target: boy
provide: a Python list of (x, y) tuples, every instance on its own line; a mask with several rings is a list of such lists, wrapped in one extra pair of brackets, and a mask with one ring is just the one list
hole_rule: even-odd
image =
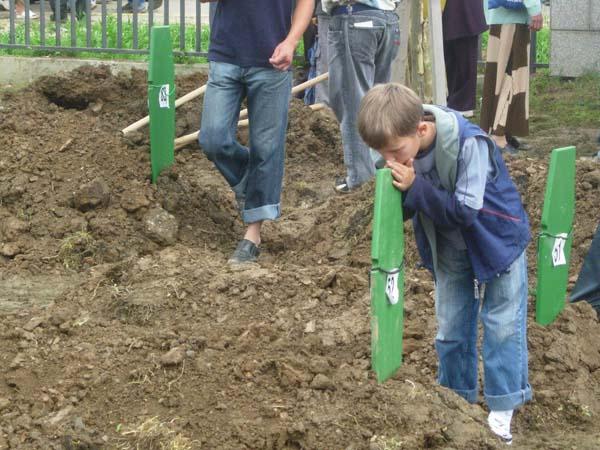
[[(243, 220), (248, 228), (229, 261), (230, 264), (255, 262), (259, 254), (261, 225), (264, 220), (274, 220), (280, 216), (280, 199), (284, 166), (285, 137), (292, 79), (289, 71), (296, 46), (311, 19), (314, 9), (314, 0), (278, 0), (219, 0), (212, 24), (209, 54), (210, 71), (204, 101), (199, 143), (208, 159), (212, 161), (234, 191)], [(241, 102), (247, 97), (250, 126), (250, 148), (243, 147), (236, 139), (237, 125)], [(199, 0), (204, 3), (212, 0)]]
[(358, 117), (359, 131), (364, 141), (378, 152), (392, 171), (393, 183), (403, 194), (403, 206), (406, 218), (413, 216), (415, 238), (424, 265), (432, 271), (436, 280), (435, 300), (438, 331), (435, 342), (439, 360), (438, 381), (472, 403), (476, 402), (478, 394), (477, 318), (483, 323), (484, 396), (491, 411), (488, 420), (491, 430), (507, 443), (513, 442), (510, 427), (513, 410), (532, 398), (532, 392), (528, 380), (526, 325), (528, 288), (525, 249), (530, 238), (528, 219), (500, 154), (492, 140), (480, 129), (452, 110), (423, 104), (414, 92), (401, 85), (391, 83), (375, 87), (363, 98)]

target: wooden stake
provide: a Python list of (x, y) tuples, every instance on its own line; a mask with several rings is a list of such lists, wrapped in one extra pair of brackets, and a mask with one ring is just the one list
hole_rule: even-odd
[[(328, 79), (329, 75), (330, 74), (326, 73), (308, 81), (296, 86), (292, 89), (291, 94), (293, 95), (307, 88), (309, 88), (319, 83)], [(175, 104), (175, 108), (192, 100), (204, 94), (207, 88), (206, 84), (201, 87), (187, 94), (176, 100)], [(145, 126), (149, 123), (149, 116), (147, 116), (123, 129), (122, 132), (124, 135), (137, 130)], [(248, 112), (246, 108), (240, 112), (239, 120), (246, 119)]]
[[(293, 87), (291, 91), (291, 95), (294, 95), (323, 81), (327, 80), (329, 77), (328, 71), (327, 73), (318, 76), (305, 82)], [(248, 110), (244, 108), (240, 113), (239, 119), (241, 120), (247, 118)]]
[[(327, 80), (329, 78), (329, 74), (325, 73), (294, 87), (291, 92), (292, 95), (306, 89), (316, 85), (323, 81)], [(175, 149), (177, 150), (194, 141), (198, 138), (199, 131), (193, 133), (179, 137), (180, 138), (175, 139)], [(241, 119), (238, 123), (238, 127), (242, 126), (247, 126), (247, 119), (244, 118), (247, 116), (247, 110), (242, 110), (240, 113), (240, 119)], [(316, 107), (319, 105), (317, 109), (321, 109), (325, 106), (320, 106), (321, 104), (316, 104), (311, 106)], [(314, 108), (310, 109), (318, 110)]]
[[(193, 142), (198, 139), (199, 131), (193, 133), (179, 137), (180, 138), (175, 139), (175, 150), (180, 149)], [(308, 106), (313, 111), (318, 111), (323, 109), (327, 106), (323, 103), (319, 103)], [(247, 127), (249, 124), (249, 119), (243, 119), (238, 122), (238, 127), (241, 128)]]
[[(204, 85), (199, 88), (195, 90), (188, 93), (175, 101), (175, 108), (196, 98), (204, 94), (206, 90), (206, 85)], [(149, 123), (149, 115), (128, 126), (121, 131), (125, 135), (129, 133), (137, 130), (145, 126)]]

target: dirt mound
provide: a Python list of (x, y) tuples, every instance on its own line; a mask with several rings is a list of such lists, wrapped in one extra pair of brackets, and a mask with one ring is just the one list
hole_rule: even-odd
[[(106, 68), (83, 68), (65, 76), (45, 78), (33, 87), (0, 97), (0, 305), (3, 309), (0, 359), (0, 448), (23, 449), (201, 449), (485, 449), (502, 448), (486, 429), (484, 404), (470, 405), (436, 384), (435, 327), (431, 276), (415, 266), (417, 259), (410, 225), (406, 224), (407, 246), (404, 364), (394, 379), (378, 386), (370, 370), (370, 348), (368, 278), (373, 188), (370, 184), (347, 196), (335, 196), (331, 181), (342, 171), (341, 142), (335, 121), (328, 113), (312, 112), (298, 102), (291, 105), (282, 219), (266, 225), (261, 265), (233, 271), (224, 264), (242, 231), (232, 193), (195, 144), (177, 153), (175, 166), (160, 177), (157, 186), (150, 184), (147, 129), (124, 140), (117, 131), (146, 114), (144, 72), (127, 77), (111, 75)], [(597, 449), (600, 441), (596, 418), (600, 409), (600, 325), (591, 307), (583, 303), (567, 307), (555, 323), (543, 329), (530, 320), (530, 373), (536, 399), (515, 416), (515, 448)], [(598, 221), (598, 166), (581, 160), (577, 166), (577, 211), (571, 275), (574, 282)], [(547, 167), (545, 160), (514, 157), (508, 162), (529, 211), (534, 234), (538, 231)], [(178, 110), (178, 135), (198, 129), (200, 98)], [(177, 80), (179, 95), (204, 84), (206, 77), (200, 74)], [(530, 286), (535, 287), (535, 245), (529, 246)]]

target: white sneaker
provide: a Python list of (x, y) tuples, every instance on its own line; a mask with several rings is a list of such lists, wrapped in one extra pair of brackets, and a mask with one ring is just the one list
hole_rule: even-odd
[(508, 445), (512, 445), (512, 435), (510, 431), (511, 421), (513, 413), (513, 410), (508, 410), (504, 411), (491, 411), (488, 417), (488, 424), (492, 432), (501, 438), (504, 443)]
[[(30, 21), (32, 19), (37, 19), (39, 16), (34, 12), (30, 10), (28, 12), (29, 17)], [(26, 12), (24, 11), (22, 12), (17, 14), (16, 17), (19, 19), (25, 19)]]

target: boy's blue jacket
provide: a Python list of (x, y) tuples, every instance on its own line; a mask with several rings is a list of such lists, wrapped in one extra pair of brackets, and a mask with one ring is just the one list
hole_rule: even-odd
[[(483, 284), (505, 271), (524, 250), (530, 239), (529, 223), (518, 192), (511, 179), (502, 157), (492, 140), (477, 126), (465, 119), (458, 113), (449, 109), (424, 104), (425, 113), (434, 114), (436, 123), (435, 165), (443, 188), (437, 188), (417, 173), (413, 184), (403, 197), (404, 218), (413, 217), (416, 242), (424, 265), (434, 273), (437, 265), (437, 248), (436, 228), (458, 228), (463, 236), (476, 280)], [(494, 164), (494, 172), (487, 178), (482, 209), (476, 211), (459, 203), (454, 193), (458, 158), (465, 139), (479, 135), (488, 141), (490, 164)]]

